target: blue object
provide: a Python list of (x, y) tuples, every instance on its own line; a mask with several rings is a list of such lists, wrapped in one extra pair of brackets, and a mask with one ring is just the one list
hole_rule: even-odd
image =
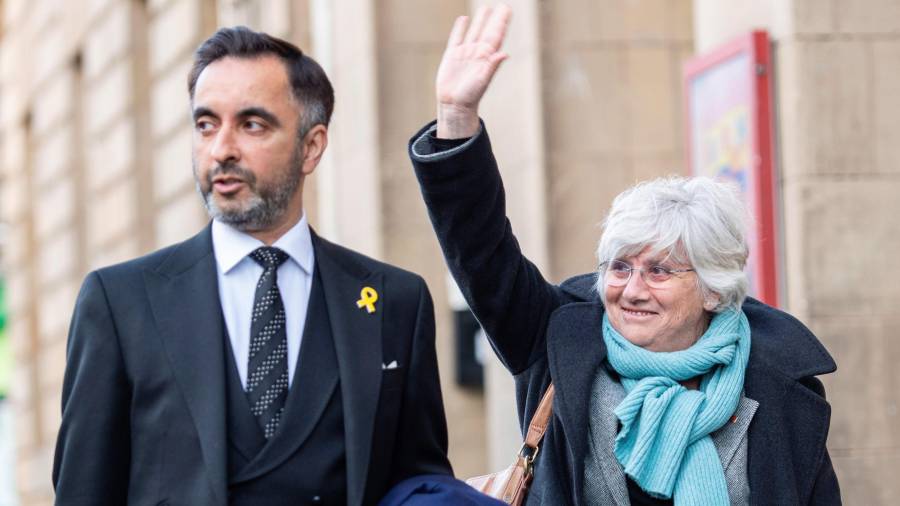
[(506, 506), (506, 503), (490, 497), (476, 490), (462, 481), (446, 475), (422, 475), (407, 479), (395, 485), (379, 503), (379, 506), (416, 506), (420, 505), (451, 506)]

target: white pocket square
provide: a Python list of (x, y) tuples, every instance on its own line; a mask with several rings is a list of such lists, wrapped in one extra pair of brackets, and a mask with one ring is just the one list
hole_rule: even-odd
[(398, 365), (396, 360), (394, 360), (387, 364), (382, 363), (382, 369), (385, 370), (390, 370), (397, 369)]

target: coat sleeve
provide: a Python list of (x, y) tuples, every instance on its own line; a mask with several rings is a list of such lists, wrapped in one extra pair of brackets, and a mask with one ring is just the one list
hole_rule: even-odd
[(446, 150), (433, 139), (433, 122), (411, 139), (409, 151), (429, 215), (449, 268), (472, 310), (489, 337), (492, 345), (503, 363), (514, 374), (520, 373), (546, 353), (545, 333), (550, 314), (561, 304), (562, 297), (558, 289), (544, 279), (537, 267), (523, 255), (505, 213), (505, 195), (499, 171), (483, 124), (478, 134), (463, 144)]
[(425, 475), (453, 475), (447, 456), (448, 442), (447, 426), (443, 403), (435, 345), (435, 327), (433, 303), (425, 282), (420, 279), (418, 307), (416, 315), (413, 341), (409, 360), (400, 415), (389, 483), (394, 484), (412, 476)]
[(129, 417), (130, 391), (118, 337), (111, 313), (106, 293), (99, 275), (95, 272), (88, 275), (78, 297), (68, 336), (67, 361), (62, 394), (62, 421), (56, 445), (52, 479), (56, 494), (56, 505), (118, 505), (127, 503), (130, 457)]

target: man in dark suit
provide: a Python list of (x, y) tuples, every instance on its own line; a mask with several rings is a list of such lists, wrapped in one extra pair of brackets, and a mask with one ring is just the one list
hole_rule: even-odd
[(195, 237), (147, 256), (89, 273), (78, 298), (70, 330), (62, 403), (63, 411), (53, 471), (58, 504), (236, 505), (373, 504), (395, 483), (416, 474), (451, 474), (446, 456), (447, 436), (435, 355), (433, 306), (423, 279), (323, 240), (310, 230), (302, 208), (303, 178), (314, 170), (327, 144), (327, 127), (333, 106), (333, 90), (321, 67), (287, 42), (243, 28), (221, 29), (198, 48), (189, 81), (194, 127), (193, 160), (195, 181), (213, 221)]

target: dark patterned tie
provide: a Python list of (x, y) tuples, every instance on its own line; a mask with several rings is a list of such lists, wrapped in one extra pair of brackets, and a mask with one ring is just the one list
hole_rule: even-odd
[(262, 266), (264, 270), (258, 282), (255, 294), (251, 325), (248, 376), (245, 390), (249, 400), (252, 411), (264, 433), (265, 439), (270, 439), (276, 432), (284, 407), (288, 389), (287, 343), (284, 306), (277, 282), (277, 269), (289, 256), (280, 249), (269, 247), (259, 247), (248, 256)]

